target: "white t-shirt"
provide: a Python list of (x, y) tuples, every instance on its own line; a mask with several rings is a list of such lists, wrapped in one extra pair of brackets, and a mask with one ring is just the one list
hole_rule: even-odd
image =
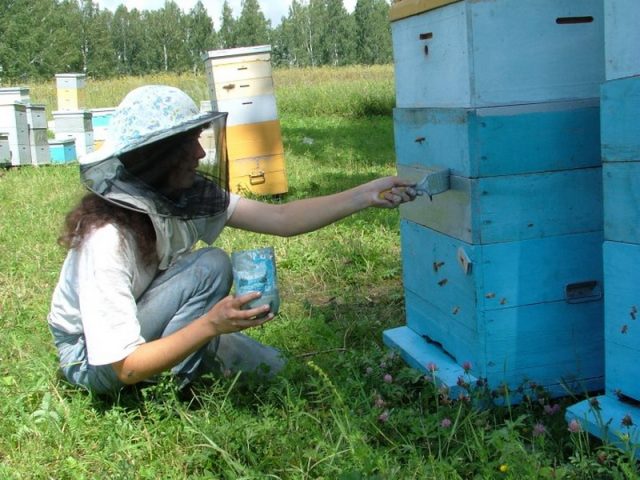
[[(48, 320), (49, 324), (56, 329), (71, 334), (84, 334), (89, 364), (104, 365), (119, 361), (131, 354), (145, 340), (140, 334), (136, 302), (158, 273), (158, 263), (145, 264), (138, 251), (134, 238), (126, 231), (123, 236), (115, 225), (108, 224), (93, 231), (88, 235), (79, 249), (70, 249), (64, 261), (58, 283), (53, 294)], [(198, 221), (194, 222), (199, 238), (211, 243), (215, 240), (234, 211), (240, 197), (232, 193), (227, 215), (215, 218), (208, 222)]]

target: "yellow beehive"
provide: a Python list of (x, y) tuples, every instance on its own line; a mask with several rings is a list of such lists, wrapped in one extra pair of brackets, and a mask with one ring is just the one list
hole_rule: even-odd
[(288, 183), (284, 168), (284, 154), (256, 157), (251, 157), (243, 159), (238, 159), (230, 163), (230, 187), (233, 192), (240, 194), (245, 194), (249, 192), (260, 195), (271, 195), (280, 193), (284, 193), (288, 191)]
[(227, 150), (229, 161), (230, 189), (237, 194), (250, 193), (260, 195), (270, 195), (286, 193), (288, 188), (285, 170), (284, 151), (279, 120), (277, 116), (270, 58), (271, 47), (267, 45), (251, 47), (209, 51), (204, 57), (209, 90), (214, 109), (228, 112), (227, 127)]
[(56, 74), (56, 82), (58, 106), (58, 110), (64, 111), (69, 110), (80, 110), (84, 109), (86, 104), (85, 85), (85, 74), (80, 74), (70, 73), (68, 74)]

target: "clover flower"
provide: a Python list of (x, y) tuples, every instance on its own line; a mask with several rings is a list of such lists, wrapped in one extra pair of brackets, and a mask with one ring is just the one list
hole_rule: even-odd
[(553, 415), (559, 412), (560, 410), (560, 405), (558, 404), (555, 404), (551, 405), (545, 405), (544, 408), (544, 413), (548, 415)]
[(534, 437), (538, 437), (542, 436), (547, 433), (547, 430), (543, 423), (536, 423), (533, 428), (533, 435)]
[(569, 432), (574, 433), (578, 433), (582, 431), (582, 427), (579, 421), (575, 419), (572, 419), (572, 420), (568, 422), (568, 428)]
[(445, 418), (441, 421), (440, 426), (445, 429), (451, 428), (452, 422), (448, 417), (446, 418)]

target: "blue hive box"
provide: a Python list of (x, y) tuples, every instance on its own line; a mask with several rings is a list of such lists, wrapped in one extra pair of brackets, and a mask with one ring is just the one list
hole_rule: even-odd
[(602, 130), (602, 152), (603, 162), (640, 161), (640, 122), (638, 117), (640, 110), (640, 75), (606, 82), (602, 86), (602, 95), (601, 100), (602, 110), (601, 114)]
[(598, 97), (598, 88), (605, 78), (603, 37), (604, 23), (603, 0), (538, 0), (534, 2), (519, 0), (463, 0), (391, 22), (395, 70), (397, 106), (404, 108), (427, 107), (466, 107), (545, 102), (569, 99)]
[(560, 396), (570, 390), (582, 393), (602, 387), (603, 381), (603, 285), (601, 252), (602, 232), (593, 232), (487, 245), (471, 245), (404, 219), (401, 223), (403, 262), (403, 280), (406, 298), (407, 326), (385, 332), (385, 343), (399, 348), (410, 363), (416, 362), (411, 356), (422, 354), (408, 351), (405, 337), (412, 336), (421, 339), (421, 347), (458, 365), (468, 361), (475, 366), (473, 374), (487, 379), (492, 388), (504, 383), (515, 389), (526, 380), (532, 380)]
[(64, 164), (73, 162), (77, 160), (77, 156), (75, 146), (75, 141), (72, 137), (68, 139), (49, 140), (49, 150), (52, 164)]
[(605, 299), (605, 311), (606, 393), (615, 395), (621, 394), (640, 403), (640, 382), (638, 382), (638, 360), (640, 360), (640, 289), (640, 245), (617, 242), (604, 242), (604, 268), (607, 284)]
[(436, 165), (448, 167), (454, 175), (474, 178), (478, 177), (554, 171), (600, 166), (600, 115), (599, 98), (580, 101), (556, 102), (500, 107), (474, 108), (448, 108), (394, 109), (394, 138), (398, 165), (427, 167)]

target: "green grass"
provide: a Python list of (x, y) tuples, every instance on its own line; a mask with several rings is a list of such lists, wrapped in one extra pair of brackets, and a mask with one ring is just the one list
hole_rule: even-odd
[[(233, 378), (205, 379), (185, 393), (178, 393), (168, 379), (151, 388), (126, 390), (117, 400), (96, 399), (61, 380), (56, 373), (57, 362), (46, 321), (50, 298), (65, 253), (55, 242), (64, 215), (81, 194), (76, 165), (0, 170), (0, 396), (0, 478), (15, 479), (152, 479), (210, 478), (215, 479), (491, 479), (496, 478), (637, 479), (638, 465), (627, 455), (581, 433), (568, 433), (563, 410), (576, 399), (549, 400), (543, 391), (534, 392), (516, 407), (475, 408), (488, 392), (474, 387), (474, 401), (451, 399), (423, 375), (411, 369), (382, 345), (382, 331), (405, 323), (397, 211), (367, 210), (317, 232), (285, 240), (227, 229), (217, 243), (226, 250), (272, 245), (276, 250), (282, 306), (277, 319), (249, 334), (283, 350), (290, 359), (286, 372), (269, 384), (254, 384)], [(359, 92), (371, 92), (370, 78), (360, 78), (357, 69), (313, 71), (283, 71), (277, 72), (278, 97), (283, 99), (282, 126), (290, 191), (285, 200), (333, 192), (394, 171), (393, 130), (390, 116), (366, 116), (360, 106), (377, 103)], [(111, 106), (129, 87), (158, 79), (154, 77), (101, 83), (103, 97), (90, 106)], [(388, 71), (379, 75), (379, 96), (393, 103)], [(322, 105), (316, 101), (340, 90), (349, 98)], [(166, 77), (160, 83), (179, 85), (187, 79)], [(46, 90), (47, 85), (32, 87), (32, 98)], [(545, 425), (546, 434), (534, 435), (535, 424)], [(192, 78), (193, 91), (204, 87)]]

